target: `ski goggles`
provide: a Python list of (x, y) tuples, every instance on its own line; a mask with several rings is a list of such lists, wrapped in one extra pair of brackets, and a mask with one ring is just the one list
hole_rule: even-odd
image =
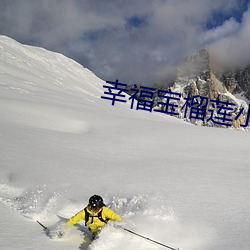
[(100, 210), (102, 208), (100, 208), (96, 206), (90, 205), (89, 207), (91, 211), (96, 212)]

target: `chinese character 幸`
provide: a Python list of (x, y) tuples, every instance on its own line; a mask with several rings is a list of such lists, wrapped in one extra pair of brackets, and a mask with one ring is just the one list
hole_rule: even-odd
[(104, 92), (104, 94), (111, 96), (113, 97), (109, 97), (101, 96), (101, 98), (105, 99), (112, 100), (112, 105), (114, 105), (115, 101), (124, 102), (126, 102), (126, 100), (120, 99), (118, 98), (123, 98), (126, 96), (120, 93), (125, 92), (129, 91), (126, 89), (125, 89), (127, 86), (127, 84), (119, 83), (117, 79), (116, 82), (107, 81), (105, 82), (113, 85), (107, 86), (104, 85), (103, 87), (108, 89), (108, 92)]

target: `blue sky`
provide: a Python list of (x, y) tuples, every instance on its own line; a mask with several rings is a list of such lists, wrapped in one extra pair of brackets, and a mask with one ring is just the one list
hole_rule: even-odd
[(209, 29), (215, 28), (218, 26), (222, 26), (225, 21), (233, 17), (237, 22), (241, 23), (244, 12), (246, 12), (248, 8), (249, 0), (239, 0), (237, 4), (237, 7), (232, 9), (229, 13), (224, 13), (223, 10), (218, 10), (214, 11), (211, 15), (211, 17), (208, 21), (206, 25), (206, 28)]
[(42, 1), (24, 0), (0, 0), (0, 34), (9, 36), (20, 42), (38, 46), (62, 53), (76, 60), (103, 79), (111, 81), (117, 79), (127, 84), (137, 83), (145, 86), (155, 83), (166, 82), (169, 78), (173, 69), (185, 58), (202, 48), (210, 48), (217, 61), (226, 64), (245, 64), (250, 63), (249, 57), (250, 45), (250, 19), (249, 0), (132, 0), (46, 0)]

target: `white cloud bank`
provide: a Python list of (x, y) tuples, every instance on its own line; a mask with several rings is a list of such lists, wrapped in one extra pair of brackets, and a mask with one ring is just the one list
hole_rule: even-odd
[[(179, 1), (169, 0), (158, 0), (152, 1), (146, 0), (116, 1), (108, 0), (104, 1), (98, 0), (76, 0), (70, 1), (64, 0), (30, 1), (32, 0), (14, 1), (3, 0), (0, 4), (0, 33), (10, 36), (22, 42), (39, 45), (49, 49), (61, 52), (75, 59), (93, 71), (104, 80), (113, 80), (118, 79), (126, 84), (137, 83), (145, 85), (164, 78), (169, 70), (184, 58), (197, 50), (206, 46), (212, 45), (213, 50), (225, 63), (231, 62), (232, 58), (239, 58), (239, 62), (247, 63), (250, 56), (248, 56), (250, 35), (250, 11), (245, 11), (242, 21), (234, 17), (235, 13), (241, 9), (244, 1), (230, 0), (200, 0), (183, 0)], [(224, 23), (218, 24), (212, 29), (207, 29), (207, 24), (212, 21), (216, 24), (215, 15), (217, 19), (220, 15), (225, 17)]]

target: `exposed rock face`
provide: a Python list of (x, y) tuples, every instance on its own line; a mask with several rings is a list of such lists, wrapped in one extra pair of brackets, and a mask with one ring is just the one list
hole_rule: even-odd
[(250, 66), (247, 67), (243, 69), (230, 70), (230, 71), (224, 73), (218, 74), (218, 79), (223, 82), (230, 93), (235, 94), (242, 94), (242, 96), (249, 100), (250, 100)]
[(145, 101), (153, 102), (154, 110), (159, 110), (160, 112), (180, 118), (197, 125), (216, 127), (220, 127), (242, 129), (250, 129), (249, 119), (250, 81), (250, 66), (244, 69), (230, 70), (226, 72), (217, 72), (217, 68), (212, 66), (209, 53), (206, 49), (202, 49), (197, 53), (186, 59), (184, 63), (177, 69), (177, 76), (171, 87), (164, 88), (164, 87), (159, 88), (155, 86), (146, 94), (141, 92), (146, 89), (139, 85), (131, 85), (127, 87), (128, 94), (136, 97), (137, 100), (142, 103)]
[[(173, 101), (178, 107), (178, 117), (195, 124), (206, 126), (224, 127), (243, 128), (239, 125), (245, 125), (247, 120), (248, 112), (248, 104), (243, 100), (237, 98), (232, 94), (241, 93), (246, 97), (250, 99), (250, 67), (244, 70), (231, 71), (226, 73), (214, 73), (210, 64), (209, 52), (207, 50), (203, 49), (186, 60), (177, 70), (177, 77), (172, 87), (169, 89), (173, 92), (182, 94), (179, 102)], [(166, 98), (163, 98), (162, 101), (163, 103)], [(163, 105), (158, 108), (163, 109)]]

